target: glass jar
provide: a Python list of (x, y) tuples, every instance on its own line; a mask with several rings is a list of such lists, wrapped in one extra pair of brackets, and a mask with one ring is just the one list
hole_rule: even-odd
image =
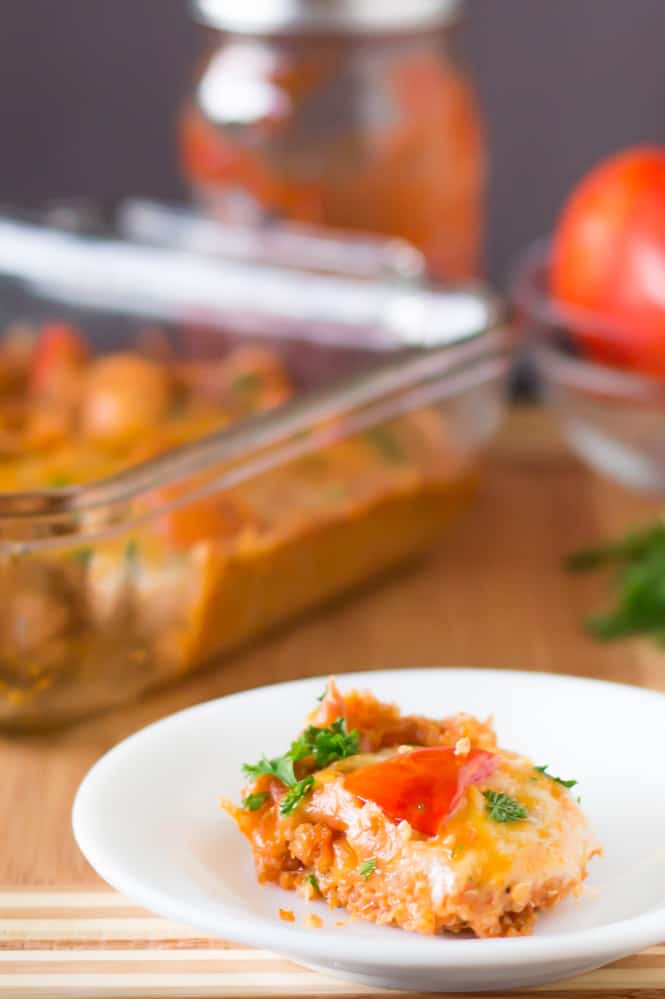
[(484, 138), (473, 89), (454, 52), (455, 29), (461, 13), (457, 0), (245, 0), (194, 0), (193, 13), (209, 27), (208, 48), (181, 119), (180, 140), (184, 170), (199, 204), (209, 213), (227, 222), (255, 223), (273, 217), (340, 229), (355, 229), (405, 238), (422, 251), (437, 278), (463, 280), (477, 274), (482, 233), (485, 162)]

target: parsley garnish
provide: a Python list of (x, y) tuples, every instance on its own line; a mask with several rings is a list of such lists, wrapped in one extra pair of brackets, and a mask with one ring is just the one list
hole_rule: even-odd
[(257, 392), (261, 386), (261, 380), (257, 372), (251, 371), (239, 373), (232, 382), (232, 390), (236, 393), (242, 395), (251, 395)]
[(167, 415), (168, 419), (176, 420), (180, 419), (186, 414), (188, 406), (188, 402), (185, 396), (181, 395), (174, 398), (168, 408)]
[(288, 786), (292, 786), (296, 783), (296, 779), (293, 769), (293, 760), (289, 754), (269, 760), (264, 755), (256, 765), (243, 764), (243, 770), (246, 775), (254, 779), (263, 774), (274, 777)]
[(138, 561), (139, 548), (137, 543), (135, 540), (131, 540), (126, 543), (124, 551), (124, 559), (128, 566), (133, 569)]
[(316, 891), (320, 892), (320, 887), (317, 879), (315, 875), (310, 873), (306, 875), (304, 880), (312, 886)]
[(282, 799), (280, 805), (280, 814), (289, 816), (302, 801), (306, 794), (310, 791), (314, 784), (314, 777), (310, 775), (301, 780), (297, 781), (287, 792)]
[(83, 566), (87, 566), (93, 558), (94, 552), (92, 547), (87, 546), (76, 549), (72, 552), (72, 558)]
[(312, 788), (315, 779), (310, 775), (298, 781), (294, 769), (294, 764), (307, 757), (312, 757), (316, 768), (321, 769), (335, 761), (356, 754), (359, 750), (360, 743), (357, 728), (348, 733), (345, 719), (340, 717), (331, 726), (324, 728), (310, 726), (292, 743), (288, 752), (282, 756), (270, 759), (263, 756), (257, 764), (243, 764), (243, 772), (253, 780), (264, 774), (278, 779), (290, 789), (280, 802), (280, 814), (289, 815)]
[(527, 811), (518, 801), (503, 793), (492, 790), (487, 790), (483, 792), (486, 802), (486, 809), (489, 818), (494, 821), (504, 823), (510, 823), (522, 820), (527, 817)]
[(665, 549), (665, 523), (658, 522), (628, 533), (616, 540), (595, 547), (582, 550), (569, 557), (566, 562), (568, 568), (574, 571), (584, 571), (597, 568), (609, 564), (639, 560), (658, 549)]
[(337, 483), (329, 488), (322, 497), (326, 503), (334, 504), (342, 502), (348, 499), (349, 494), (348, 487), (342, 483)]
[(265, 791), (252, 793), (245, 797), (242, 803), (243, 808), (249, 811), (256, 811), (262, 806), (269, 797), (269, 793)]
[(614, 584), (617, 600), (614, 609), (606, 613), (593, 616), (586, 622), (590, 632), (600, 640), (611, 640), (637, 634), (652, 634), (661, 644), (665, 643), (665, 523), (658, 522), (629, 533), (615, 541), (577, 553), (567, 560), (567, 567), (574, 571), (586, 571), (606, 566), (616, 569)]
[(323, 701), (327, 695), (328, 691), (328, 690), (327, 686), (323, 691), (317, 698), (317, 700), (319, 703)]
[(362, 862), (359, 867), (359, 872), (366, 882), (369, 879), (376, 869), (377, 863), (376, 859), (372, 857)]
[(356, 728), (348, 733), (345, 719), (340, 717), (327, 728), (308, 727), (298, 739), (292, 743), (290, 754), (295, 761), (311, 755), (314, 759), (317, 769), (324, 768), (333, 762), (356, 754), (359, 750), (359, 734)]
[(566, 788), (570, 789), (575, 786), (578, 782), (577, 780), (566, 780), (548, 773), (547, 774), (548, 764), (543, 766), (535, 766), (534, 770)]
[(56, 472), (49, 476), (47, 484), (51, 488), (65, 488), (72, 485), (72, 478), (63, 473)]
[(400, 442), (390, 430), (385, 426), (377, 426), (365, 431), (365, 438), (375, 447), (390, 464), (398, 464), (404, 462), (406, 458), (404, 450)]

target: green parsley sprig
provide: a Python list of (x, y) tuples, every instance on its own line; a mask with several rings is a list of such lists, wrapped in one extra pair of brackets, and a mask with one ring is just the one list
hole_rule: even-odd
[(297, 781), (287, 792), (281, 800), (280, 805), (280, 814), (289, 816), (302, 801), (312, 788), (314, 784), (314, 777), (310, 775), (301, 780)]
[[(301, 760), (311, 758), (315, 769), (323, 769), (333, 762), (357, 754), (360, 747), (360, 739), (358, 729), (348, 731), (345, 719), (341, 717), (327, 727), (309, 726), (291, 745), (289, 751), (282, 756), (269, 759), (264, 756), (255, 764), (243, 764), (243, 770), (246, 776), (253, 780), (264, 774), (275, 778), (287, 786), (288, 790), (282, 799), (280, 805), (280, 814), (290, 815), (314, 786), (314, 777), (310, 774), (299, 780), (295, 774), (294, 765)], [(252, 798), (251, 794), (246, 800)]]
[(388, 464), (398, 464), (403, 463), (406, 459), (406, 454), (402, 445), (392, 430), (388, 427), (384, 425), (379, 425), (365, 431), (365, 438), (382, 456)]
[(571, 571), (586, 571), (607, 567), (615, 569), (613, 588), (616, 594), (616, 604), (610, 611), (592, 616), (587, 622), (588, 629), (598, 639), (606, 641), (639, 634), (649, 634), (661, 644), (665, 644), (665, 523), (657, 522), (629, 533), (614, 541), (578, 552), (567, 560), (566, 565)]
[(265, 774), (273, 777), (279, 780), (288, 786), (292, 786), (296, 783), (296, 779), (293, 767), (294, 761), (290, 754), (285, 754), (284, 756), (268, 759), (264, 756), (259, 760), (257, 764), (243, 764), (243, 772), (250, 778), (255, 779), (261, 775)]
[(487, 814), (490, 820), (502, 823), (510, 823), (522, 820), (526, 818), (528, 813), (524, 806), (515, 799), (506, 794), (492, 790), (485, 790), (483, 793), (486, 803), (486, 808)]
[(313, 755), (316, 768), (321, 769), (336, 761), (358, 753), (360, 747), (359, 734), (357, 728), (348, 733), (345, 719), (341, 716), (327, 728), (308, 727), (299, 738), (292, 743), (290, 753), (295, 761)]
[(573, 779), (569, 780), (566, 780), (548, 773), (548, 765), (541, 766), (535, 766), (534, 770), (566, 788), (569, 789), (577, 785), (578, 781)]

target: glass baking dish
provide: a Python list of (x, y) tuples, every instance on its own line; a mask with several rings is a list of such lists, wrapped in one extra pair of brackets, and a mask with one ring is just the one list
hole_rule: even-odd
[[(4, 330), (62, 320), (85, 331), (95, 353), (166, 351), (180, 363), (201, 362), (211, 369), (239, 345), (271, 352), (293, 386), (286, 402), (130, 467), (75, 484), (52, 482), (39, 491), (0, 491), (0, 569), (3, 599), (0, 615), (0, 727), (16, 730), (55, 726), (128, 700), (212, 661), (232, 649), (427, 548), (471, 498), (478, 484), (478, 453), (494, 433), (503, 412), (510, 346), (496, 303), (483, 289), (429, 289), (398, 281), (384, 285), (259, 267), (18, 224), (0, 219), (0, 321)], [(0, 476), (12, 469), (0, 456)], [(284, 291), (301, 289), (295, 302)]]

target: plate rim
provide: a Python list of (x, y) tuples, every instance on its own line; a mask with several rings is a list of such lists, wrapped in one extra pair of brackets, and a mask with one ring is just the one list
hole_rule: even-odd
[[(117, 891), (153, 913), (216, 937), (292, 955), (301, 955), (320, 963), (323, 950), (328, 966), (337, 960), (383, 969), (403, 967), (405, 962), (424, 970), (447, 968), (471, 969), (480, 963), (485, 967), (510, 965), (521, 968), (544, 963), (570, 963), (578, 961), (603, 963), (665, 941), (665, 900), (655, 908), (626, 919), (550, 936), (505, 937), (488, 939), (445, 939), (445, 947), (408, 954), (430, 939), (401, 931), (392, 948), (371, 940), (354, 941), (351, 934), (317, 934), (293, 924), (230, 914), (222, 901), (219, 914), (212, 920), (188, 902), (174, 899), (171, 893), (157, 886), (135, 881), (87, 832), (87, 799), (119, 758), (131, 753), (134, 745), (152, 737), (156, 730), (179, 724), (187, 717), (214, 712), (219, 705), (270, 692), (279, 694), (297, 686), (314, 686), (326, 681), (327, 673), (256, 687), (200, 702), (159, 719), (131, 734), (107, 751), (89, 770), (78, 787), (72, 807), (72, 828), (78, 847), (96, 872)], [(522, 682), (553, 682), (580, 688), (607, 689), (648, 701), (661, 700), (665, 720), (665, 693), (633, 684), (541, 671), (475, 667), (410, 667), (346, 672), (338, 675), (340, 682), (365, 683), (386, 676), (409, 676), (429, 674), (478, 680), (481, 675)]]

